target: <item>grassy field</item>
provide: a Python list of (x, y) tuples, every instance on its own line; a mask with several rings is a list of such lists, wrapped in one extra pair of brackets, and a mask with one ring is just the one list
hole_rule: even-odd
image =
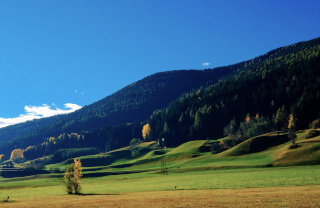
[(264, 207), (319, 207), (320, 191), (319, 193), (320, 186), (297, 186), (299, 187), (256, 188), (209, 190), (189, 190), (167, 191), (154, 191), (130, 193), (117, 195), (94, 195), (72, 196), (62, 196), (40, 197), (21, 199), (7, 203), (0, 203), (1, 207), (33, 208), (40, 207), (46, 208), (53, 207), (61, 207), (80, 208), (91, 207), (95, 208), (106, 207), (245, 207), (249, 208)]
[[(320, 137), (305, 139), (305, 132), (300, 132), (297, 139), (298, 147), (291, 149), (291, 142), (285, 142), (276, 146), (271, 146), (267, 143), (261, 142), (263, 138), (272, 138), (273, 134), (268, 134), (240, 144), (225, 152), (213, 155), (209, 152), (200, 152), (201, 147), (211, 141), (200, 140), (186, 143), (176, 148), (167, 149), (163, 152), (153, 149), (153, 143), (145, 143), (134, 147), (128, 147), (107, 153), (80, 157), (84, 164), (90, 164), (84, 170), (84, 177), (82, 181), (82, 195), (74, 195), (70, 196), (65, 193), (62, 182), (63, 173), (57, 173), (17, 178), (0, 178), (0, 207), (152, 207), (317, 207), (320, 202), (320, 165), (291, 166), (305, 164), (320, 164)], [(169, 175), (160, 175), (160, 164), (164, 157)], [(48, 165), (47, 169), (57, 168), (63, 170), (68, 162), (64, 162), (56, 164)], [(252, 145), (259, 145), (265, 150), (258, 152), (252, 152)], [(115, 155), (124, 156), (119, 160), (115, 160)], [(132, 156), (129, 150), (134, 150), (136, 155)], [(2, 202), (9, 196), (9, 202)], [(144, 148), (149, 148), (146, 152)]]
[[(250, 200), (255, 198), (256, 203), (263, 205), (271, 201), (270, 207), (281, 204), (292, 203), (289, 199), (295, 195), (299, 195), (299, 198), (291, 198), (297, 201), (301, 200), (312, 199), (309, 203), (320, 203), (320, 166), (311, 166), (276, 167), (264, 168), (242, 168), (199, 171), (176, 173), (169, 173), (169, 175), (161, 175), (155, 172), (138, 173), (87, 178), (83, 178), (83, 196), (67, 196), (63, 189), (62, 178), (56, 177), (37, 177), (6, 179), (0, 179), (0, 197), (4, 199), (9, 195), (11, 201), (7, 203), (1, 203), (0, 207), (39, 207), (39, 204), (46, 202), (46, 207), (64, 207), (66, 202), (69, 207), (86, 207), (81, 203), (86, 203), (95, 207), (109, 207), (105, 204), (113, 205), (117, 203), (119, 207), (125, 207), (126, 203), (130, 206), (142, 205), (150, 202), (159, 207), (173, 206), (178, 207), (185, 207), (205, 204), (231, 206), (233, 202), (238, 201), (244, 207)], [(264, 194), (268, 194), (269, 200), (263, 199)], [(309, 191), (300, 195), (298, 190)], [(167, 203), (161, 203), (156, 199), (162, 200)], [(232, 193), (232, 199), (228, 194)], [(237, 196), (241, 195), (241, 198), (237, 198)], [(277, 197), (272, 199), (273, 195)]]

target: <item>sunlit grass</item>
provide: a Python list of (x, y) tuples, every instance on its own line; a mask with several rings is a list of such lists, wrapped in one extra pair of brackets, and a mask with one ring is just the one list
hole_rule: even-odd
[[(270, 167), (281, 163), (285, 165), (293, 161), (300, 161), (302, 165), (316, 157), (316, 165), (319, 161), (320, 137), (305, 139), (305, 131), (301, 131), (298, 135), (297, 142), (300, 146), (295, 149), (290, 149), (291, 141), (275, 147), (269, 148), (265, 151), (235, 156), (230, 156), (224, 153), (214, 154), (199, 151), (200, 147), (210, 141), (200, 140), (187, 143), (176, 148), (165, 149), (165, 154), (153, 151), (135, 158), (125, 157), (120, 160), (116, 160), (107, 165), (102, 165), (114, 154), (127, 154), (129, 147), (123, 148), (112, 152), (80, 157), (81, 160), (94, 161), (97, 166), (84, 167), (84, 177), (82, 181), (82, 194), (92, 194), (98, 196), (81, 196), (101, 207), (102, 201), (107, 200), (111, 197), (120, 196), (114, 199), (114, 203), (124, 200), (123, 195), (129, 199), (133, 195), (143, 202), (142, 193), (153, 193), (164, 199), (169, 199), (173, 202), (177, 199), (182, 200), (186, 206), (193, 206), (208, 202), (217, 203), (208, 197), (226, 197), (225, 193), (236, 193), (225, 189), (240, 190), (257, 189), (257, 193), (265, 192), (266, 196), (275, 197), (274, 201), (270, 198), (270, 204), (279, 205), (289, 204), (280, 200), (284, 197), (289, 201), (288, 195), (295, 196), (294, 192), (286, 193), (282, 187), (298, 187), (305, 186), (311, 193), (310, 201), (316, 196), (320, 197), (319, 192), (314, 192), (312, 187), (319, 187), (320, 183), (320, 165), (277, 167)], [(37, 203), (33, 204), (32, 199), (36, 200), (43, 198), (58, 206), (62, 206), (70, 200), (80, 199), (75, 196), (67, 196), (63, 188), (62, 179), (63, 173), (55, 173), (46, 175), (32, 176), (20, 178), (0, 178), (0, 199), (9, 196), (13, 201), (9, 203), (1, 203), (0, 207), (14, 204), (21, 205), (25, 200), (25, 205), (37, 207)], [(169, 175), (160, 175), (161, 161), (164, 157)], [(64, 170), (66, 162), (46, 166), (46, 169), (57, 169)], [(224, 200), (218, 200), (218, 205), (225, 205), (238, 200), (232, 197)], [(204, 194), (204, 198), (200, 198), (196, 195), (188, 196), (189, 190)], [(148, 148), (151, 143), (141, 143), (138, 148)], [(76, 201), (74, 205), (68, 207), (86, 207)], [(279, 195), (273, 196), (266, 188), (270, 188)], [(170, 206), (174, 204), (163, 202), (160, 206)], [(245, 198), (254, 197), (248, 190)], [(100, 177), (86, 177), (92, 174)], [(184, 201), (184, 196), (192, 198)], [(156, 198), (151, 198), (151, 203)], [(257, 204), (265, 202), (262, 200)], [(61, 200), (58, 203), (55, 199)], [(243, 202), (242, 206), (246, 207)]]

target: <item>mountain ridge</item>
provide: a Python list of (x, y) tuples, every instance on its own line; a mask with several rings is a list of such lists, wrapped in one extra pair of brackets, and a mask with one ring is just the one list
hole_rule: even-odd
[[(2, 141), (10, 141), (0, 146), (0, 152), (7, 152), (8, 147), (13, 148), (25, 148), (29, 145), (36, 145), (44, 141), (49, 137), (56, 137), (63, 133), (80, 133), (102, 129), (96, 132), (100, 135), (101, 133), (103, 138), (110, 134), (104, 132), (113, 131), (108, 127), (128, 123), (146, 121), (151, 114), (156, 110), (164, 108), (176, 100), (181, 99), (182, 94), (189, 93), (201, 87), (211, 86), (215, 83), (223, 83), (224, 79), (229, 78), (242, 72), (259, 73), (259, 67), (271, 67), (270, 63), (272, 64), (282, 59), (285, 54), (303, 50), (304, 48), (319, 44), (320, 38), (297, 43), (276, 49), (250, 60), (227, 66), (204, 70), (177, 70), (157, 73), (135, 82), (104, 98), (73, 113), (37, 120), (0, 129), (0, 137)], [(275, 60), (272, 63), (267, 60)], [(236, 79), (241, 79), (239, 75)], [(119, 147), (118, 143), (115, 147)], [(129, 140), (126, 137), (125, 141)]]
[(149, 76), (131, 84), (112, 94), (90, 105), (84, 107), (72, 113), (35, 120), (7, 127), (0, 129), (0, 139), (3, 143), (0, 146), (1, 153), (9, 145), (14, 148), (25, 147), (28, 145), (35, 145), (43, 142), (45, 138), (53, 136), (55, 137), (63, 133), (81, 133), (84, 131), (92, 131), (103, 127), (142, 121), (146, 119), (155, 110), (163, 108), (182, 94), (198, 88), (201, 86), (207, 86), (213, 83), (222, 77), (233, 73), (235, 70), (231, 68), (226, 70), (222, 69), (217, 70), (213, 69), (205, 70), (179, 70), (164, 72), (160, 72)]

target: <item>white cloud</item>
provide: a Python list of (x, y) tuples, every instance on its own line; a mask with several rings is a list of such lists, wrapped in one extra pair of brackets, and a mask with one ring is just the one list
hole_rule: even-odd
[(202, 66), (208, 66), (212, 64), (208, 62), (204, 62), (203, 64), (202, 62)]
[[(70, 113), (75, 111), (81, 108), (79, 105), (70, 103), (65, 103), (63, 109), (58, 108), (53, 105), (51, 106), (44, 104), (41, 106), (33, 106), (29, 105), (24, 107), (26, 113), (25, 114), (21, 114), (17, 117), (13, 118), (4, 118), (0, 117), (0, 128), (15, 124), (20, 123), (31, 120), (36, 119), (53, 116), (56, 115)], [(51, 107), (53, 106), (54, 108)]]

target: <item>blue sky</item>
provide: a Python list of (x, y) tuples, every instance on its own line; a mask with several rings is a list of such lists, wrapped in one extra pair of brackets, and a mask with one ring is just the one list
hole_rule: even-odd
[(320, 36), (320, 1), (268, 0), (221, 1), (189, 0), (85, 0), (1, 0), (0, 8), (0, 122), (8, 122), (8, 118), (14, 119), (26, 116), (45, 116), (77, 109), (81, 106), (90, 104), (114, 92), (131, 83), (156, 72), (180, 69), (202, 69), (231, 64), (253, 58), (275, 48), (300, 41), (312, 39)]

